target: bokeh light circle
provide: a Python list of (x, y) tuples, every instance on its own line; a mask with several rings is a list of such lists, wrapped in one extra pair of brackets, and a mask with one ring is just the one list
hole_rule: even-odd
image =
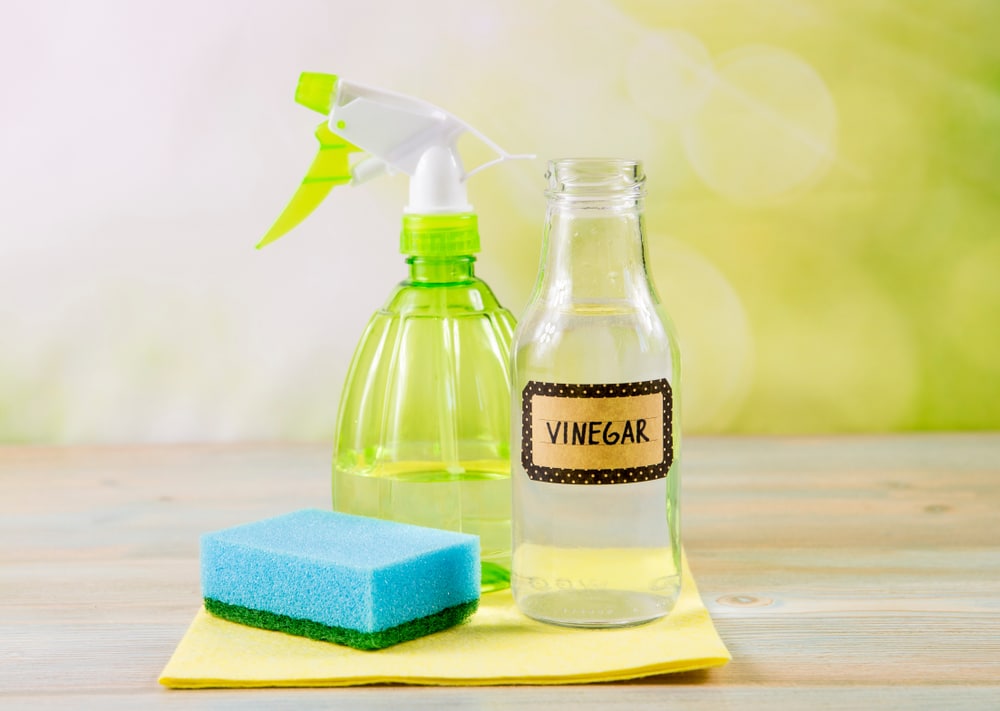
[(794, 54), (786, 50), (763, 46), (749, 46), (728, 53), (719, 59), (712, 88), (683, 128), (683, 142), (688, 159), (702, 180), (715, 191), (738, 202), (757, 203), (778, 199), (809, 185), (823, 174), (835, 157), (837, 117), (835, 103), (824, 81), (815, 70)]
[(677, 329), (681, 351), (682, 393), (681, 398), (684, 430), (692, 432), (716, 432), (724, 430), (740, 409), (752, 385), (754, 369), (754, 346), (749, 319), (738, 294), (721, 271), (694, 249), (675, 239), (654, 235), (649, 238), (650, 261), (657, 288), (666, 309)]
[(687, 33), (674, 30), (649, 32), (631, 51), (626, 66), (626, 82), (630, 97), (639, 109), (653, 118), (669, 122), (681, 122), (695, 112), (713, 85), (711, 56), (699, 39)]

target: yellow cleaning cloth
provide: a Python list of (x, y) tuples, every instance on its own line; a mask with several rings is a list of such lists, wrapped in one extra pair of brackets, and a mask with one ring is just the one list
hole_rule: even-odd
[(479, 609), (469, 621), (451, 629), (377, 651), (366, 651), (226, 622), (200, 610), (163, 672), (159, 683), (172, 688), (244, 687), (313, 687), (363, 685), (386, 682), (434, 685), (562, 684), (618, 680), (720, 666), (731, 658), (701, 601), (685, 560), (681, 596), (672, 614), (661, 620), (633, 628), (588, 630), (558, 627), (535, 622), (519, 613), (509, 590), (483, 595)]

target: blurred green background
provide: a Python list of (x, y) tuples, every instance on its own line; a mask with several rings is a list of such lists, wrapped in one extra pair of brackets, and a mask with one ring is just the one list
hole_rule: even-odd
[[(652, 272), (682, 339), (685, 430), (693, 433), (805, 433), (996, 429), (1000, 424), (1000, 6), (994, 0), (636, 0), (332, 3), (320, 1), (208, 3), (11, 2), (0, 8), (0, 78), (7, 93), (0, 121), (0, 188), (5, 196), (0, 243), (0, 442), (80, 442), (330, 438), (350, 354), (368, 317), (405, 272), (394, 247), (407, 184), (401, 177), (337, 193), (295, 234), (257, 254), (251, 248), (293, 192), (313, 153), (313, 116), (291, 102), (299, 70), (326, 71), (425, 98), (463, 117), (509, 150), (551, 157), (610, 155), (642, 158), (648, 173), (647, 223)], [(541, 161), (489, 170), (469, 185), (485, 241), (478, 270), (516, 315), (525, 304), (535, 275), (544, 210)]]

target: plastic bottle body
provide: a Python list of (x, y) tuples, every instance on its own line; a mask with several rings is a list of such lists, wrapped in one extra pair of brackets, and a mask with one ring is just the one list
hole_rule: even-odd
[(562, 625), (600, 627), (638, 624), (668, 614), (679, 594), (680, 570), (678, 496), (680, 429), (678, 419), (679, 354), (675, 335), (647, 274), (641, 210), (642, 169), (632, 161), (560, 161), (550, 166), (549, 209), (541, 271), (535, 293), (515, 335), (512, 358), (513, 593), (521, 611), (533, 618)]
[(509, 353), (515, 319), (499, 304), (489, 287), (473, 275), (473, 257), (410, 257), (410, 278), (398, 286), (384, 307), (373, 316), (355, 352), (342, 395), (335, 442), (333, 470), (333, 498), (335, 510), (475, 534), (481, 537), (484, 591), (508, 586), (510, 557), (509, 394)]

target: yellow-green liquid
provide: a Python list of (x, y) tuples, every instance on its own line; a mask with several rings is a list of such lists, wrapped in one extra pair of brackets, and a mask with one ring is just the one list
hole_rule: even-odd
[(511, 498), (509, 464), (505, 461), (465, 461), (445, 471), (439, 462), (409, 462), (355, 469), (333, 468), (334, 509), (343, 512), (478, 535), (481, 541), (482, 591), (488, 592), (509, 587), (511, 529), (510, 524), (510, 502)]

